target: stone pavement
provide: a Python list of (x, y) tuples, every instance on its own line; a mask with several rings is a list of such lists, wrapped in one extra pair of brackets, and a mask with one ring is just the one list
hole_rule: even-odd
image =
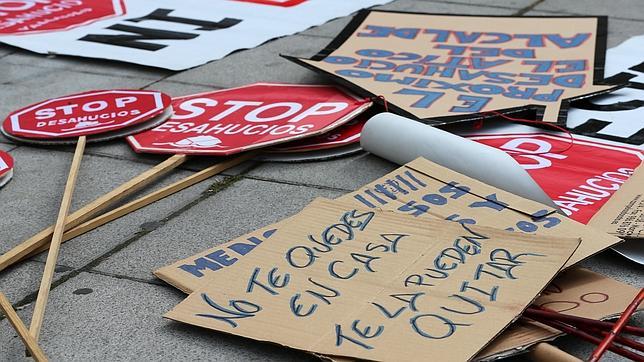
[[(248, 162), (218, 177), (213, 178), (68, 242), (63, 245), (41, 336), (41, 346), (53, 361), (122, 360), (300, 360), (312, 358), (303, 353), (224, 334), (211, 332), (165, 320), (161, 316), (183, 299), (183, 294), (153, 277), (152, 270), (291, 215), (316, 197), (337, 197), (393, 170), (396, 166), (371, 155), (360, 155), (326, 162), (294, 164)], [(241, 51), (214, 62), (179, 73), (114, 62), (78, 58), (35, 55), (13, 47), (0, 46), (0, 116), (42, 99), (93, 89), (114, 88), (157, 89), (176, 96), (264, 81), (319, 83), (326, 82), (311, 72), (277, 57), (279, 53), (309, 57), (326, 45), (350, 19), (345, 17), (291, 36), (271, 41), (257, 48)], [(0, 254), (52, 223), (55, 219), (73, 150), (69, 148), (46, 149), (17, 145), (0, 136), (0, 149), (10, 152), (17, 162), (14, 179), (0, 191)], [(644, 34), (644, 13), (641, 0), (486, 0), (431, 1), (427, 0), (397, 0), (378, 8), (420, 12), (508, 15), (609, 15), (609, 48), (632, 36)], [(74, 210), (161, 161), (163, 157), (137, 155), (122, 141), (88, 146), (74, 197)], [(46, 256), (40, 255), (0, 273), (0, 290), (6, 293), (28, 326)], [(644, 278), (643, 269), (608, 251), (583, 263), (586, 267), (640, 287)], [(24, 347), (6, 319), (0, 317), (0, 361), (24, 361)], [(203, 158), (189, 163), (153, 186), (158, 188), (204, 167), (214, 161)], [(588, 356), (592, 346), (564, 337), (556, 343), (577, 356)], [(607, 354), (606, 360), (619, 360), (617, 355)]]

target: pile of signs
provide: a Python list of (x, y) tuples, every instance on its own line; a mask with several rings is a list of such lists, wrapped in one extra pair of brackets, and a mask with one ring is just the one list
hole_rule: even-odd
[[(623, 239), (644, 239), (642, 102), (641, 63), (633, 55), (644, 39), (638, 37), (609, 52), (611, 78), (603, 79), (606, 21), (605, 17), (492, 17), (361, 11), (332, 43), (311, 59), (285, 58), (329, 77), (355, 93), (334, 86), (262, 83), (173, 98), (155, 91), (119, 90), (95, 91), (48, 100), (12, 113), (2, 125), (2, 133), (16, 141), (41, 145), (78, 144), (56, 223), (0, 256), (0, 270), (39, 252), (50, 249), (30, 331), (25, 328), (0, 294), (0, 304), (36, 358), (41, 355), (37, 341), (60, 244), (250, 159), (284, 161), (320, 160), (366, 150), (403, 167), (337, 200), (317, 199), (294, 216), (155, 271), (157, 276), (190, 296), (165, 316), (173, 320), (324, 355), (329, 359), (424, 360), (433, 355), (448, 360), (492, 359), (513, 354), (562, 334), (536, 315), (558, 311), (581, 318), (604, 319), (621, 314), (639, 290), (574, 265), (612, 246), (635, 262), (644, 263), (641, 247), (617, 246)], [(0, 41), (34, 50), (104, 57), (175, 69), (183, 69), (348, 12), (385, 1), (315, 1), (229, 0), (210, 5), (164, 0), (164, 7), (135, 0), (93, 6), (96, 2), (30, 2), (5, 4)], [(67, 216), (85, 143), (124, 137), (136, 152), (170, 154), (165, 161)], [(195, 156), (216, 156), (216, 164), (119, 207), (109, 208)], [(259, 35), (249, 31), (240, 39), (229, 35), (254, 23), (280, 23)], [(13, 160), (0, 151), (0, 187), (11, 177)], [(367, 114), (374, 101), (394, 113)], [(221, 44), (215, 53), (202, 52), (201, 42)], [(16, 19), (32, 17), (38, 21), (20, 25)], [(258, 17), (257, 5), (267, 10)], [(149, 22), (164, 29), (144, 27)]]

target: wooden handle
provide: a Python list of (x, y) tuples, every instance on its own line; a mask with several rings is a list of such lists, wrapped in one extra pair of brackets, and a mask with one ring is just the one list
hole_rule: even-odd
[[(187, 155), (175, 155), (151, 169), (130, 180), (108, 193), (98, 198), (91, 203), (71, 214), (67, 217), (65, 225), (65, 230), (71, 229), (90, 219), (104, 210), (111, 205), (134, 193), (185, 162)], [(41, 247), (47, 246), (53, 234), (54, 227), (50, 226), (15, 247), (6, 253), (0, 256), (0, 271), (1, 271), (21, 260), (29, 254)]]
[[(256, 156), (255, 154), (247, 153), (241, 156), (216, 164), (160, 189), (96, 217), (66, 232), (63, 236), (64, 241), (68, 240), (83, 234), (114, 220), (135, 211), (161, 199), (180, 191), (193, 185), (209, 178), (246, 161)], [(47, 249), (47, 244), (32, 253), (34, 255)]]
[(72, 198), (86, 143), (86, 136), (80, 136), (77, 143), (60, 206), (53, 233), (50, 249), (45, 266), (30, 326), (30, 333), (36, 341), (38, 340), (44, 316), (47, 301), (56, 265), (65, 225), (65, 220), (67, 217), (71, 204)]
[(532, 361), (539, 362), (582, 362), (581, 360), (549, 344), (545, 343), (539, 343), (531, 350), (530, 355)]
[(20, 337), (33, 358), (38, 362), (46, 362), (48, 360), (44, 352), (38, 344), (36, 340), (32, 337), (24, 324), (13, 308), (10, 302), (3, 293), (0, 292), (0, 307), (7, 318)]

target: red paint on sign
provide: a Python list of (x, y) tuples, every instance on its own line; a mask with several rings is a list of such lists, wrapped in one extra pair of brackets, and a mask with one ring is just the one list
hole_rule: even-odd
[(233, 0), (235, 1), (244, 2), (255, 3), (264, 5), (268, 5), (284, 7), (290, 7), (298, 5), (307, 1), (308, 0)]
[(359, 99), (332, 86), (299, 85), (258, 83), (242, 87), (187, 96), (173, 99), (173, 106), (175, 113), (167, 122), (148, 131), (127, 137), (128, 142), (138, 152), (196, 154), (222, 156), (320, 134), (335, 128), (351, 120), (371, 105), (369, 100)]
[(11, 0), (0, 2), (0, 35), (17, 35), (66, 30), (91, 23), (100, 20), (125, 14), (125, 5), (123, 0)]
[(102, 90), (82, 93), (48, 100), (21, 109), (10, 114), (3, 123), (3, 129), (9, 134), (25, 138), (48, 139), (68, 138), (107, 132), (135, 125), (143, 122), (162, 113), (170, 104), (170, 97), (160, 92), (143, 90)]
[(4, 175), (12, 169), (14, 164), (13, 159), (8, 153), (1, 151), (0, 152), (0, 177), (4, 176)]
[(270, 152), (305, 152), (340, 147), (359, 142), (362, 129), (368, 118), (361, 116), (329, 132), (316, 136), (288, 143), (271, 148)]
[(640, 150), (611, 144), (576, 139), (570, 149), (562, 153), (558, 152), (567, 148), (571, 142), (569, 136), (535, 133), (529, 134), (474, 136), (470, 138), (479, 142), (505, 151), (524, 167), (531, 176), (553, 200), (570, 218), (585, 224), (609, 199), (630, 176), (639, 165), (644, 157)]

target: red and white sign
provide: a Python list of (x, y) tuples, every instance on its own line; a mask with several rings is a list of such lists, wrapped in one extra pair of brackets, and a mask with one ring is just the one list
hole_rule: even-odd
[(0, 35), (15, 35), (28, 34), (66, 30), (85, 25), (96, 21), (118, 16), (125, 14), (125, 7), (124, 0), (7, 0), (0, 2)]
[(13, 159), (8, 153), (1, 151), (0, 152), (0, 177), (2, 177), (6, 174), (12, 169), (13, 169)]
[(103, 90), (87, 92), (48, 100), (21, 109), (10, 114), (3, 123), (3, 129), (11, 135), (27, 138), (48, 139), (68, 138), (107, 132), (135, 125), (143, 122), (162, 113), (170, 104), (170, 97), (160, 92), (143, 90)]
[(349, 121), (369, 107), (372, 101), (355, 97), (333, 86), (274, 84), (259, 83), (242, 87), (187, 96), (173, 99), (174, 114), (168, 121), (148, 131), (127, 137), (128, 141), (136, 152), (195, 154), (223, 156), (320, 134), (335, 128)]
[(571, 140), (566, 134), (535, 131), (534, 133), (514, 134), (502, 134), (468, 137), (481, 143), (506, 151), (524, 168), (562, 210), (569, 217), (581, 223), (587, 223), (591, 218), (609, 199), (631, 175), (644, 159), (642, 151), (637, 149), (610, 142), (592, 141), (587, 137), (574, 136), (574, 143), (569, 150)]
[(347, 123), (329, 132), (316, 136), (300, 140), (287, 143), (270, 149), (271, 152), (303, 152), (314, 151), (332, 148), (341, 147), (359, 142), (362, 129), (368, 119), (361, 115)]

